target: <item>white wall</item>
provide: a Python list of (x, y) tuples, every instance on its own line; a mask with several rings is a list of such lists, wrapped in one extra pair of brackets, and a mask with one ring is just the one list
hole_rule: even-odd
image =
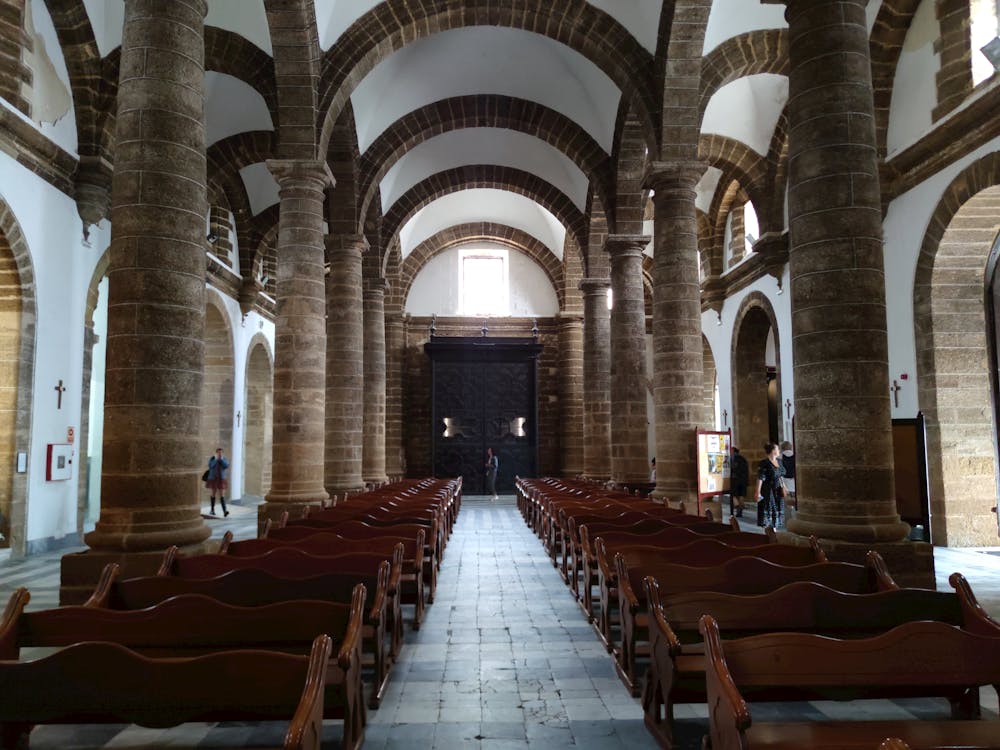
[[(459, 287), (459, 255), (461, 248), (455, 247), (434, 256), (418, 273), (410, 289), (405, 305), (405, 312), (415, 315), (430, 315), (435, 314), (444, 316), (461, 315)], [(544, 271), (529, 257), (513, 250), (508, 250), (508, 264), (510, 315), (514, 317), (547, 317), (555, 315), (559, 310), (556, 292)], [(494, 247), (487, 243), (479, 243), (475, 247)]]
[[(28, 246), (34, 275), (37, 313), (31, 434), (29, 445), (17, 447), (28, 452), (27, 541), (76, 533), (78, 473), (83, 462), (78, 455), (74, 460), (73, 479), (61, 482), (45, 482), (46, 444), (66, 442), (68, 427), (80, 433), (84, 313), (87, 289), (96, 263), (104, 251), (109, 238), (107, 223), (103, 222), (91, 231), (89, 245), (83, 242), (83, 229), (73, 200), (18, 164), (6, 154), (0, 154), (0, 195), (14, 213)], [(59, 410), (54, 388), (61, 378), (66, 389)]]
[[(921, 184), (903, 194), (890, 203), (884, 221), (887, 311), (889, 339), (890, 379), (897, 379), (903, 390), (899, 391), (899, 407), (893, 406), (893, 418), (912, 418), (918, 413), (915, 340), (913, 320), (913, 291), (917, 259), (932, 214), (947, 187), (960, 171), (986, 154), (1000, 150), (1000, 138), (997, 138), (957, 161)], [(903, 373), (909, 375), (905, 381), (900, 378)]]
[(931, 127), (932, 121), (931, 113), (937, 103), (936, 74), (940, 68), (940, 56), (934, 50), (934, 44), (940, 35), (940, 27), (935, 14), (935, 0), (923, 0), (918, 8), (904, 41), (893, 83), (893, 93), (891, 101), (887, 137), (887, 152), (890, 157), (915, 141)]

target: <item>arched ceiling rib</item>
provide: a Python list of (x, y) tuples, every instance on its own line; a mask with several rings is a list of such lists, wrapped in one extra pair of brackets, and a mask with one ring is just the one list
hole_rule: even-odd
[[(513, 12), (491, 0), (471, 0), (456, 8), (451, 4), (402, 0), (386, 0), (349, 28), (326, 54), (323, 63), (323, 87), (320, 98), (320, 115), (323, 119), (321, 147), (325, 147), (332, 126), (356, 86), (383, 60), (394, 52), (425, 38), (453, 30), (480, 27), (486, 31), (519, 30), (547, 37), (574, 51), (598, 67), (627, 96), (637, 93), (642, 97), (644, 120), (651, 124), (655, 101), (651, 93), (652, 57), (614, 18), (582, 0), (566, 0), (558, 3), (521, 1)], [(451, 60), (452, 67), (459, 68), (475, 59), (479, 50), (472, 49), (470, 57)], [(360, 121), (359, 105), (355, 101), (355, 115)], [(506, 57), (514, 57), (507, 49)], [(528, 76), (539, 74), (535, 69)], [(483, 93), (481, 88), (471, 93)]]
[(378, 187), (388, 172), (410, 151), (441, 134), (472, 128), (500, 128), (532, 136), (560, 151), (604, 193), (608, 190), (610, 175), (609, 155), (578, 125), (556, 111), (534, 102), (510, 97), (486, 94), (452, 98), (436, 102), (409, 113), (384, 132), (367, 150), (360, 160), (362, 213), (366, 210), (374, 189)]
[(387, 173), (380, 184), (383, 210), (388, 210), (391, 205), (416, 184), (436, 173), (473, 164), (485, 163), (517, 169), (535, 174), (563, 192), (581, 211), (585, 210), (589, 178), (569, 158), (553, 147), (532, 136), (506, 129), (492, 128), (474, 128), (446, 133), (433, 138), (407, 152)]
[(446, 195), (474, 188), (498, 188), (523, 195), (543, 207), (559, 220), (568, 232), (580, 238), (584, 236), (587, 225), (584, 212), (575, 207), (570, 199), (555, 187), (534, 175), (520, 170), (492, 165), (473, 165), (435, 174), (416, 185), (397, 201), (385, 215), (383, 226), (385, 237), (392, 237), (423, 207)]
[(553, 214), (530, 198), (520, 194), (496, 188), (472, 188), (442, 196), (422, 207), (398, 230), (401, 256), (405, 258), (415, 247), (434, 235), (455, 225), (471, 225), (494, 224), (507, 226), (531, 236), (546, 246), (557, 258), (561, 258), (566, 239), (566, 229)]
[(452, 30), (418, 40), (382, 60), (353, 91), (351, 98), (357, 123), (359, 148), (362, 152), (390, 126), (411, 111), (441, 99), (480, 94), (497, 94), (542, 103), (577, 123), (597, 141), (605, 151), (610, 152), (615, 127), (614, 116), (621, 94), (614, 82), (593, 63), (578, 53), (543, 36), (518, 30), (490, 27), (472, 27)]

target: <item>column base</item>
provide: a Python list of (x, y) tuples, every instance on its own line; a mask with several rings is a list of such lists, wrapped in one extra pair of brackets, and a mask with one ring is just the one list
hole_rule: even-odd
[(369, 485), (383, 484), (389, 481), (388, 475), (380, 475), (382, 476), (370, 477), (365, 477), (363, 480), (366, 486)]
[(290, 502), (282, 502), (266, 501), (258, 505), (258, 536), (260, 535), (267, 520), (278, 521), (286, 511), (290, 520), (300, 519), (305, 515), (307, 507), (317, 510), (322, 509), (322, 503), (319, 499), (314, 501)]
[[(935, 590), (936, 586), (933, 546), (925, 542), (900, 541), (896, 542), (855, 542), (824, 538), (818, 538), (820, 545), (831, 561), (846, 562), (863, 564), (868, 550), (877, 551), (883, 558), (891, 575), (901, 587), (915, 587)], [(778, 542), (803, 546), (808, 545), (808, 537), (785, 531), (778, 531)]]
[(910, 526), (897, 517), (887, 516), (867, 519), (868, 523), (832, 523), (821, 518), (811, 517), (802, 512), (788, 522), (788, 531), (806, 537), (813, 535), (819, 538), (834, 538), (861, 544), (895, 542), (907, 539), (910, 531)]
[[(111, 563), (117, 563), (121, 568), (121, 578), (127, 578), (155, 575), (163, 559), (164, 550), (153, 550), (132, 552), (100, 550), (90, 550), (64, 555), (61, 560), (59, 601), (61, 605), (83, 604), (93, 592), (105, 566)], [(215, 552), (218, 548), (219, 540), (209, 540), (202, 543), (180, 547), (181, 554), (186, 556)]]

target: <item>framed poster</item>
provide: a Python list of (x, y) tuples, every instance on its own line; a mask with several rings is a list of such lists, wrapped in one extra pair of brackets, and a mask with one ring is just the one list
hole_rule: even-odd
[(729, 493), (731, 486), (732, 430), (719, 431), (698, 430), (696, 432), (697, 446), (698, 492), (698, 516), (702, 513), (702, 500), (708, 498)]

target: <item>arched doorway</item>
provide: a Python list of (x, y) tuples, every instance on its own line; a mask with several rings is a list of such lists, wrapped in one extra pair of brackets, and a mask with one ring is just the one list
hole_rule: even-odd
[(20, 557), (27, 553), (26, 524), (28, 472), (15, 470), (18, 451), (27, 452), (30, 440), (35, 352), (36, 307), (34, 289), (34, 275), (27, 244), (13, 213), (4, 201), (0, 198), (0, 515), (0, 547), (9, 547), (13, 556)]
[(914, 316), (917, 357), (919, 407), (926, 419), (932, 541), (939, 546), (997, 545), (997, 519), (990, 509), (997, 504), (996, 363), (991, 367), (989, 349), (996, 347), (995, 308), (997, 286), (995, 263), (990, 263), (1000, 229), (1000, 167), (1000, 159), (993, 155), (964, 171), (945, 192), (931, 222), (918, 262), (914, 291)]
[(780, 442), (783, 432), (781, 422), (781, 390), (779, 366), (780, 361), (776, 319), (770, 302), (761, 293), (753, 293), (744, 300), (734, 330), (732, 353), (732, 389), (734, 441), (748, 455), (757, 455), (766, 442)]
[(247, 364), (244, 433), (244, 494), (262, 497), (270, 490), (271, 476), (272, 400), (273, 378), (272, 363), (265, 344), (261, 341), (253, 342)]
[(0, 229), (0, 547), (11, 547), (12, 529), (16, 530), (14, 519), (14, 488), (13, 483), (16, 464), (16, 442), (19, 369), (21, 349), (21, 325), (22, 307), (21, 282), (16, 261), (7, 234)]
[(205, 343), (204, 376), (202, 394), (203, 420), (202, 425), (202, 456), (206, 466), (208, 458), (219, 447), (223, 448), (227, 456), (232, 456), (233, 423), (234, 415), (234, 358), (228, 316), (214, 303), (210, 294), (206, 308), (204, 345)]

